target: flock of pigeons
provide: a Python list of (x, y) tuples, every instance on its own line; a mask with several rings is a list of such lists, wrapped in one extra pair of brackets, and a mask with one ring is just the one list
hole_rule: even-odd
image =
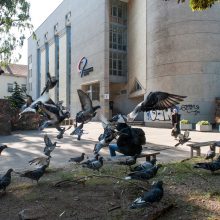
[[(162, 110), (174, 107), (187, 97), (158, 91), (149, 93), (144, 100), (135, 107), (133, 111), (126, 116), (121, 114), (114, 116), (114, 120), (108, 120), (102, 117), (102, 122), (104, 130), (104, 133), (99, 136), (98, 141), (94, 148), (94, 158), (87, 158), (85, 161), (85, 153), (78, 157), (70, 158), (69, 162), (74, 162), (82, 166), (90, 169), (99, 171), (106, 159), (99, 155), (99, 151), (104, 147), (108, 146), (110, 142), (120, 136), (121, 132), (116, 130), (116, 126), (120, 123), (126, 123), (135, 119), (140, 111), (145, 112), (152, 110)], [(70, 113), (67, 109), (63, 107), (61, 102), (56, 104), (49, 96), (49, 91), (55, 87), (58, 81), (55, 77), (51, 77), (48, 72), (46, 86), (38, 99), (34, 101), (31, 96), (28, 96), (26, 104), (22, 108), (20, 115), (21, 120), (24, 113), (29, 112), (33, 112), (35, 113), (40, 110), (43, 115), (47, 118), (40, 126), (39, 129), (42, 130), (50, 126), (54, 126), (59, 132), (57, 136), (58, 139), (63, 138), (64, 133), (72, 127), (70, 125), (67, 129), (60, 126), (63, 120), (70, 117)], [(132, 168), (131, 166), (136, 164), (137, 155), (134, 156), (128, 156), (116, 157), (115, 162), (119, 164), (129, 166), (131, 172), (124, 178), (127, 180), (132, 180), (132, 179), (144, 181), (154, 178), (162, 164), (156, 164), (156, 158), (148, 162), (147, 161)], [(82, 135), (84, 132), (83, 125), (91, 120), (96, 114), (96, 110), (100, 108), (100, 106), (93, 106), (90, 98), (86, 93), (81, 90), (77, 90), (82, 109), (76, 114), (74, 128), (70, 135), (77, 135), (77, 139), (80, 140)], [(44, 137), (45, 146), (44, 151), (45, 156), (36, 158), (30, 161), (29, 164), (34, 164), (38, 166), (38, 168), (34, 170), (18, 173), (22, 177), (29, 178), (38, 182), (49, 166), (52, 152), (57, 147), (57, 142), (52, 142), (46, 133)], [(163, 181), (159, 181), (154, 184), (150, 190), (144, 193), (142, 197), (137, 198), (129, 208), (136, 208), (143, 207), (151, 203), (160, 201), (163, 196)], [(220, 156), (218, 159), (209, 163), (199, 163), (194, 166), (196, 168), (201, 168), (213, 171), (220, 169)], [(14, 169), (9, 169), (4, 176), (0, 177), (0, 190), (6, 191), (7, 186), (11, 183), (11, 174)], [(209, 153), (208, 151), (207, 159), (214, 157), (212, 152), (215, 146), (213, 146)], [(187, 133), (180, 137), (180, 142), (188, 138)], [(0, 154), (7, 147), (5, 144), (0, 147)], [(110, 161), (114, 161), (113, 156)]]

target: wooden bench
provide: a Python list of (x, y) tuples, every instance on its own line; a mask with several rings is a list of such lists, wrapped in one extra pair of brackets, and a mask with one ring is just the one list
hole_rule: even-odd
[(142, 158), (145, 157), (146, 159), (146, 161), (150, 161), (152, 159), (156, 159), (156, 156), (160, 154), (160, 152), (154, 151), (143, 151), (138, 157), (138, 158)]
[[(187, 144), (187, 146), (191, 147), (190, 156), (192, 159), (194, 151), (196, 151), (196, 156), (201, 156), (201, 147), (208, 146), (212, 145), (213, 144), (217, 142), (215, 141), (211, 141), (207, 142), (199, 142), (192, 144)], [(220, 145), (216, 145), (219, 147), (220, 147)], [(220, 154), (220, 150), (219, 148), (219, 152)]]

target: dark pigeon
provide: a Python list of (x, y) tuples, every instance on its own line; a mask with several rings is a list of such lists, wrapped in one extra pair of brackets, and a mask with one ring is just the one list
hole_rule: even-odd
[(84, 159), (84, 157), (85, 153), (82, 153), (82, 155), (78, 157), (72, 158), (70, 158), (69, 162), (76, 162), (77, 164), (83, 161)]
[(100, 106), (94, 106), (93, 108), (92, 101), (88, 94), (87, 94), (83, 91), (79, 89), (77, 91), (80, 101), (82, 110), (76, 114), (76, 126), (77, 128), (77, 123), (86, 123), (90, 121), (91, 121), (92, 118), (95, 117), (96, 113), (96, 110), (100, 108)]
[(43, 166), (35, 170), (31, 171), (27, 171), (20, 175), (22, 177), (31, 178), (29, 179), (33, 180), (37, 181), (38, 184), (39, 179), (43, 176), (47, 167), (46, 165)]
[(215, 145), (211, 145), (210, 148), (205, 157), (206, 160), (211, 159), (213, 162), (213, 158), (216, 156), (215, 149)]
[(90, 169), (96, 170), (100, 171), (99, 170), (103, 165), (103, 157), (101, 157), (97, 160), (93, 161), (90, 163), (83, 165), (83, 167), (86, 167)]
[(219, 170), (220, 170), (220, 156), (217, 158), (218, 159), (212, 162), (202, 163), (197, 163), (192, 167), (196, 168), (200, 168), (203, 169), (210, 170), (212, 174), (216, 171)]
[(90, 159), (87, 158), (88, 160), (84, 162), (81, 163), (81, 165), (86, 165), (98, 160), (100, 155), (98, 154), (96, 154), (94, 158)]
[(82, 123), (77, 127), (74, 128), (76, 129), (72, 130), (74, 131), (69, 134), (71, 135), (77, 135), (77, 140), (80, 140), (83, 133), (83, 127), (84, 123)]
[(13, 172), (13, 169), (9, 169), (4, 176), (0, 178), (0, 190), (3, 190), (5, 192), (7, 187), (11, 182), (11, 172)]
[(73, 126), (70, 125), (67, 129), (64, 127), (59, 127), (61, 126), (56, 127), (59, 132), (58, 136), (57, 134), (57, 139), (62, 139), (65, 132), (71, 128)]
[(144, 101), (143, 101), (136, 106), (132, 112), (127, 115), (128, 119), (128, 121), (133, 121), (137, 116), (139, 112), (147, 112), (153, 110), (162, 110), (170, 108), (175, 106), (184, 100), (185, 97), (186, 99), (186, 96), (182, 96), (173, 94), (166, 93), (166, 92), (157, 91), (155, 92), (151, 92), (145, 97)]
[(134, 155), (136, 156), (127, 156), (125, 160), (123, 161), (119, 161), (118, 164), (120, 165), (124, 165), (131, 166), (135, 164), (136, 164), (136, 162), (138, 155)]
[(49, 71), (47, 74), (47, 80), (46, 85), (42, 93), (41, 92), (41, 97), (45, 92), (49, 92), (49, 90), (54, 88), (58, 82), (58, 81), (55, 76), (51, 77)]
[(51, 153), (55, 148), (55, 147), (59, 147), (55, 145), (58, 143), (56, 142), (52, 143), (50, 139), (47, 135), (44, 135), (44, 141), (46, 146), (45, 146), (44, 150), (44, 154), (49, 157)]
[(130, 207), (132, 209), (140, 208), (145, 207), (155, 202), (159, 202), (162, 198), (164, 193), (163, 188), (163, 182), (161, 181), (157, 181), (148, 192), (145, 192), (143, 196), (138, 198), (134, 201)]
[(7, 145), (3, 145), (1, 146), (0, 147), (0, 156), (2, 152), (2, 151), (7, 148), (9, 147)]
[(127, 177), (124, 178), (127, 180), (133, 179), (140, 180), (148, 180), (154, 177), (156, 176), (154, 175), (156, 175), (159, 168), (163, 166), (161, 164), (157, 164), (159, 165), (156, 165), (153, 167), (147, 170), (140, 171), (129, 173)]
[(142, 164), (140, 164), (138, 165), (133, 168), (131, 168), (131, 171), (135, 172), (136, 171), (144, 171), (150, 169), (157, 164), (156, 163), (157, 160), (155, 158), (150, 161), (147, 161)]

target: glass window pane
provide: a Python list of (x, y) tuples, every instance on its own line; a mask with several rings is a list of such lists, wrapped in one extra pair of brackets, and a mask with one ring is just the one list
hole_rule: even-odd
[(122, 8), (120, 6), (118, 9), (118, 17), (121, 18), (122, 18)]

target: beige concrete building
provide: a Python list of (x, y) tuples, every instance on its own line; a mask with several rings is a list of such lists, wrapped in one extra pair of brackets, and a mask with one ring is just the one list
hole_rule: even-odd
[[(184, 103), (178, 106), (183, 119), (188, 119), (195, 123), (200, 120), (214, 121), (215, 107), (215, 98), (220, 95), (219, 85), (220, 81), (220, 8), (219, 4), (204, 12), (192, 12), (187, 4), (176, 4), (175, 1), (147, 0), (64, 0), (36, 31), (37, 42), (30, 37), (28, 50), (29, 62), (29, 69), (28, 86), (29, 92), (35, 98), (39, 95), (46, 82), (46, 71), (59, 78), (59, 85), (50, 95), (55, 101), (62, 100), (70, 108), (73, 117), (81, 108), (77, 94), (77, 89), (82, 89), (90, 95), (94, 103), (98, 103), (102, 106), (101, 113), (108, 117), (119, 112), (126, 114), (131, 111), (136, 104), (143, 100), (145, 94), (158, 90), (188, 96)], [(167, 111), (155, 111), (140, 114), (137, 120), (145, 120), (147, 124), (170, 123), (170, 110)]]
[(10, 96), (13, 88), (14, 88), (14, 83), (16, 82), (22, 89), (26, 90), (27, 78), (27, 65), (13, 64), (8, 65), (8, 66), (0, 68), (0, 73), (1, 71), (0, 78), (0, 99), (4, 99), (4, 97)]

